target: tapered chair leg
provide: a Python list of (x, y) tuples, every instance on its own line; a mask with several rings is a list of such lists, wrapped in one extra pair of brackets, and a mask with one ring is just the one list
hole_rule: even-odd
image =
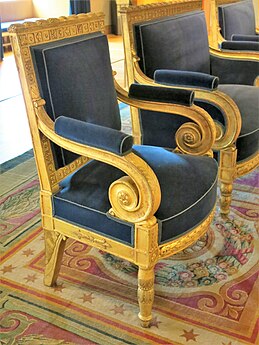
[(146, 328), (150, 326), (150, 322), (152, 319), (152, 309), (154, 298), (154, 267), (153, 267), (149, 269), (145, 269), (139, 268), (138, 275), (138, 299), (140, 311), (138, 315), (141, 322), (141, 326)]
[(235, 145), (220, 152), (220, 167), (219, 171), (220, 189), (221, 194), (220, 199), (220, 210), (222, 215), (226, 215), (229, 213), (232, 196), (233, 184), (235, 177), (236, 171), (236, 167), (237, 151)]
[(66, 238), (62, 235), (58, 233), (53, 231), (46, 230), (44, 231), (45, 237), (45, 271), (44, 284), (48, 286), (52, 286), (56, 284), (57, 277), (61, 266), (61, 263), (64, 250), (66, 241)]

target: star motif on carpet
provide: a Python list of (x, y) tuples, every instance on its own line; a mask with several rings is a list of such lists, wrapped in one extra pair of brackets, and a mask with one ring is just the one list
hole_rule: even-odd
[(93, 298), (94, 300), (93, 293), (88, 293), (90, 294), (85, 294), (81, 297), (79, 298), (83, 300), (83, 303), (87, 302), (92, 303)]
[(184, 331), (184, 334), (181, 335), (181, 337), (185, 337), (186, 338), (186, 342), (188, 342), (190, 340), (196, 341), (196, 337), (200, 334), (195, 334), (193, 329), (189, 330), (191, 331), (182, 330)]
[(26, 250), (25, 250), (21, 253), (25, 256), (28, 257), (34, 254), (34, 250), (28, 249)]
[(33, 275), (26, 275), (28, 276), (24, 278), (28, 284), (29, 281), (30, 282), (35, 282), (36, 278), (37, 280), (37, 275), (35, 274), (31, 274)]
[(126, 311), (126, 309), (124, 309), (124, 304), (119, 305), (121, 306), (114, 305), (114, 308), (109, 310), (114, 311), (115, 316), (116, 314), (120, 314), (124, 315), (124, 311)]
[(2, 274), (8, 273), (12, 273), (12, 271), (17, 267), (15, 267), (12, 265), (8, 265), (6, 266), (5, 266), (0, 270), (4, 273)]
[(155, 326), (153, 327), (159, 328), (158, 325), (163, 322), (157, 320), (157, 317), (153, 317), (150, 323), (150, 327)]
[(60, 293), (64, 292), (62, 290), (64, 289), (64, 285), (62, 282), (61, 284), (57, 284), (54, 288), (54, 292), (62, 292)]

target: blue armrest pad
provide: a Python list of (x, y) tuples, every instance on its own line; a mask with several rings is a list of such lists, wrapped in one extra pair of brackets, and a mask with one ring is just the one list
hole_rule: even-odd
[(226, 50), (230, 50), (247, 51), (258, 51), (259, 53), (259, 42), (247, 41), (223, 41), (221, 45), (221, 48)]
[(231, 36), (231, 40), (234, 41), (240, 41), (259, 42), (259, 35), (246, 35), (234, 34)]
[(208, 74), (197, 72), (188, 71), (172, 70), (156, 70), (154, 76), (155, 82), (168, 85), (191, 87), (206, 89), (213, 90), (217, 89), (219, 82), (219, 78)]
[(194, 92), (189, 90), (180, 89), (176, 89), (163, 87), (158, 87), (149, 85), (133, 84), (129, 87), (129, 92), (128, 94), (130, 98), (135, 98), (135, 99), (151, 101), (156, 102), (161, 102), (184, 105), (187, 106), (192, 106), (194, 97)]
[(114, 129), (93, 124), (74, 119), (67, 117), (61, 116), (56, 119), (54, 129), (57, 134), (63, 137), (76, 142), (90, 146), (108, 151), (122, 156), (126, 154), (131, 151), (133, 143), (133, 138), (129, 135)]

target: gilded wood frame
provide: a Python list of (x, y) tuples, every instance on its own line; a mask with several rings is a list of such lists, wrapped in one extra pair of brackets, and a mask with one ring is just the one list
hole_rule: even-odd
[[(195, 95), (197, 99), (206, 100), (211, 102), (224, 111), (225, 129), (215, 122), (216, 132), (216, 139), (212, 149), (220, 152), (220, 163), (219, 176), (221, 183), (221, 210), (222, 214), (228, 214), (230, 205), (233, 181), (235, 178), (250, 172), (258, 166), (259, 162), (259, 153), (249, 159), (238, 163), (236, 161), (237, 154), (235, 144), (241, 129), (241, 116), (238, 107), (229, 96), (217, 90), (213, 91), (209, 91), (191, 88), (195, 91)], [(157, 85), (156, 83), (142, 72), (139, 65), (139, 58), (136, 53), (135, 49), (133, 31), (133, 25), (139, 22), (143, 22), (155, 19), (196, 10), (202, 10), (203, 6), (202, 1), (194, 0), (177, 0), (173, 1), (139, 6), (130, 6), (121, 10), (122, 25), (127, 75), (129, 84), (135, 81), (141, 84)], [(210, 54), (223, 58), (247, 60), (247, 54), (238, 52), (230, 53), (223, 53), (218, 49), (210, 48)], [(133, 133), (138, 143), (141, 143), (141, 131), (139, 115), (137, 110), (133, 108), (131, 111), (133, 127)], [(257, 62), (257, 55), (251, 55), (250, 59)], [(201, 111), (198, 107), (196, 111)]]
[[(44, 109), (45, 101), (41, 98), (35, 75), (32, 58), (30, 51), (31, 46), (70, 37), (104, 30), (104, 15), (100, 13), (90, 13), (37, 21), (33, 23), (17, 24), (10, 27), (9, 32), (21, 82), (31, 133), (35, 157), (40, 183), (40, 202), (43, 228), (45, 235), (45, 284), (50, 286), (55, 284), (60, 267), (66, 239), (71, 238), (106, 251), (134, 263), (139, 266), (138, 293), (138, 298), (140, 310), (139, 317), (143, 326), (147, 327), (152, 317), (151, 312), (154, 295), (154, 266), (158, 260), (177, 253), (193, 243), (206, 232), (213, 217), (214, 209), (203, 222), (186, 234), (166, 244), (158, 245), (158, 223), (154, 215), (160, 204), (161, 194), (159, 183), (152, 169), (139, 157), (133, 153), (121, 156), (65, 139), (56, 134), (54, 130), (54, 124)], [(110, 214), (114, 216), (135, 224), (135, 239), (134, 248), (107, 237), (94, 233), (89, 229), (83, 228), (53, 217), (52, 208), (52, 195), (59, 190), (59, 182), (92, 158), (115, 166), (125, 172), (127, 176), (114, 182), (110, 187), (109, 194), (111, 205)], [(194, 107), (186, 114), (186, 107), (160, 102), (149, 102), (130, 99), (127, 92), (114, 81), (119, 99), (133, 107), (159, 111), (166, 109), (169, 113), (178, 113), (196, 120), (200, 138), (196, 150), (209, 155), (216, 136), (216, 127), (206, 112), (198, 110)], [(51, 149), (51, 142), (80, 155), (80, 157), (63, 168), (56, 169)], [(184, 135), (180, 134), (179, 139)]]

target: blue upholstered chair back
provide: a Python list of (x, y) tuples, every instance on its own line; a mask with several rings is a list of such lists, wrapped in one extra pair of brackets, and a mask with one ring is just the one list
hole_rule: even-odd
[(231, 40), (233, 34), (244, 35), (255, 35), (255, 16), (253, 4), (252, 0), (247, 0), (220, 6), (218, 8), (219, 23), (223, 37), (227, 40)]
[[(46, 111), (54, 120), (61, 116), (65, 116), (115, 129), (121, 129), (121, 124), (118, 105), (112, 75), (107, 38), (103, 33), (94, 33), (92, 34), (79, 36), (32, 47), (31, 50), (41, 95), (46, 100)], [(55, 158), (57, 166), (62, 166), (72, 161), (77, 156), (72, 153), (59, 148), (55, 147)]]
[(143, 23), (137, 23), (134, 27), (134, 31), (137, 53), (141, 60), (140, 65), (145, 74), (152, 78), (156, 69), (169, 69), (191, 71), (210, 73), (210, 66), (209, 47), (205, 17), (203, 11), (196, 11), (185, 14), (161, 18)]

